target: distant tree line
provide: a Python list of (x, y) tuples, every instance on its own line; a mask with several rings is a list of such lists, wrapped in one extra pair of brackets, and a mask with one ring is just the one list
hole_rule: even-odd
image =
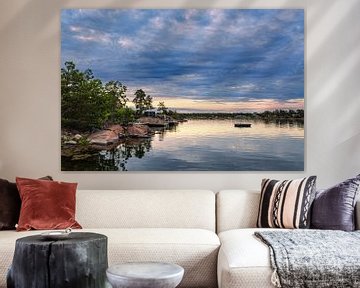
[(261, 118), (267, 119), (268, 118), (273, 119), (271, 118), (282, 119), (290, 119), (288, 118), (295, 119), (304, 119), (304, 111), (303, 109), (291, 110), (293, 109), (287, 110), (277, 109), (273, 111), (265, 111), (261, 113), (253, 113), (257, 116)]
[(219, 112), (211, 113), (178, 113), (178, 118), (199, 119), (234, 119), (238, 118), (249, 119), (260, 119), (264, 120), (283, 119), (291, 119), (304, 120), (304, 109), (290, 110), (286, 110), (278, 109), (273, 111), (256, 112), (246, 113), (217, 113)]

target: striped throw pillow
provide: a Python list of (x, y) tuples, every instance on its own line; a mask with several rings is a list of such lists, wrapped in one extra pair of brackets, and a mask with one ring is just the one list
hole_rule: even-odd
[(257, 227), (268, 228), (286, 228), (290, 229), (297, 228), (308, 228), (310, 224), (310, 207), (315, 195), (316, 176), (312, 176), (301, 179), (287, 180), (282, 181), (267, 179), (263, 179), (261, 186), (261, 195), (257, 223)]

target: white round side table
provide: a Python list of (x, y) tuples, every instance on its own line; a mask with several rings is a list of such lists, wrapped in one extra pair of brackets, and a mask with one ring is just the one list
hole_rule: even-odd
[(133, 262), (131, 263), (127, 263), (119, 264), (109, 267), (106, 272), (108, 280), (113, 287), (114, 288), (174, 288), (178, 286), (183, 278), (184, 270), (181, 266), (175, 264), (158, 262)]

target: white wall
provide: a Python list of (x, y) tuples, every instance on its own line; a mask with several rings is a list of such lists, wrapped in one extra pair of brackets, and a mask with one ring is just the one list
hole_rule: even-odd
[[(143, 188), (206, 188), (214, 190), (229, 188), (241, 188), (258, 189), (262, 177), (287, 178), (313, 174), (318, 175), (318, 187), (324, 187), (344, 178), (354, 176), (360, 172), (360, 0), (311, 0), (307, 1), (257, 0), (238, 1), (224, 0), (169, 1), (131, 0), (122, 1), (90, 0), (17, 0), (2, 2), (0, 12), (0, 177), (14, 180), (15, 176), (37, 177), (48, 174), (65, 181), (76, 181), (82, 189)], [(284, 7), (305, 8), (306, 26), (306, 87), (305, 104), (306, 108), (305, 169), (304, 173), (274, 173), (260, 172), (256, 173), (238, 172), (182, 172), (152, 173), (140, 172), (96, 172), (78, 173), (60, 172), (60, 8), (85, 8), (96, 7), (180, 8), (184, 7), (205, 8), (280, 8)]]

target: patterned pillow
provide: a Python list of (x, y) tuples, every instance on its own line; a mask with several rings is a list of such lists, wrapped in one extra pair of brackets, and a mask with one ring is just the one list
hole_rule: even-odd
[(270, 228), (286, 228), (290, 229), (297, 228), (308, 228), (310, 224), (310, 207), (315, 195), (315, 190), (316, 176), (311, 176), (302, 179), (286, 180), (282, 181), (267, 179), (263, 179), (261, 186), (261, 195), (257, 223), (257, 227)]

